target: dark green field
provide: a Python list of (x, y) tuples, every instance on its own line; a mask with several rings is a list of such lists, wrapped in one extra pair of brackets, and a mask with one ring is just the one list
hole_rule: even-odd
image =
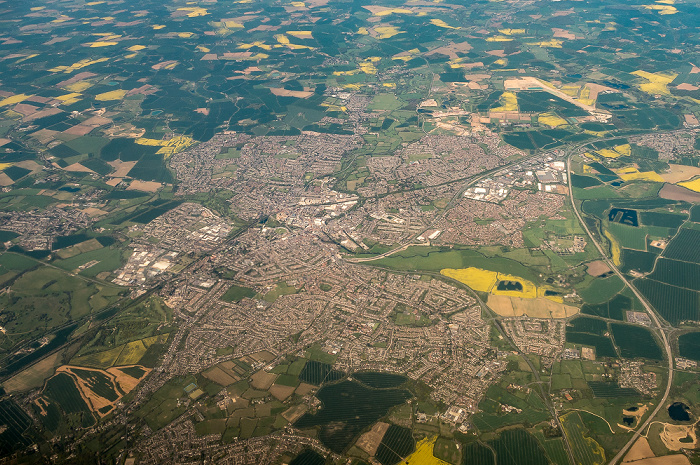
[(654, 360), (663, 360), (663, 353), (657, 342), (653, 336), (650, 330), (642, 327), (613, 322), (610, 326), (616, 345), (619, 347), (621, 356), (627, 358), (646, 358)]
[(678, 340), (679, 353), (681, 357), (684, 357), (693, 360), (700, 361), (700, 332), (692, 332), (681, 335)]

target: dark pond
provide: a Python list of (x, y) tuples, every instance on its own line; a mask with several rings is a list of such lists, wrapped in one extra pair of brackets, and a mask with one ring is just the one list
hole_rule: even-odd
[(325, 382), (333, 382), (342, 379), (346, 374), (335, 369), (329, 364), (316, 361), (308, 361), (299, 375), (299, 379), (303, 382), (315, 385), (320, 385)]
[(353, 374), (353, 378), (359, 381), (363, 384), (369, 387), (382, 389), (385, 388), (395, 388), (407, 381), (407, 378), (401, 375), (375, 372), (362, 372)]
[(609, 221), (628, 225), (636, 227), (638, 226), (638, 216), (636, 210), (619, 208), (612, 208), (608, 216)]
[[(294, 424), (298, 428), (320, 427), (319, 438), (321, 442), (336, 453), (341, 453), (363, 429), (385, 416), (392, 407), (404, 403), (413, 396), (409, 391), (402, 389), (373, 389), (365, 386), (355, 381), (346, 381), (322, 387), (317, 394), (318, 399), (323, 403), (321, 409), (314, 414), (307, 413)], [(377, 374), (374, 381), (378, 381)]]
[(499, 281), (499, 282), (497, 286), (497, 290), (502, 291), (522, 291), (523, 287), (521, 283), (517, 281)]
[(324, 457), (314, 451), (310, 449), (306, 449), (300, 454), (290, 462), (290, 465), (324, 465), (325, 461)]
[(675, 421), (690, 421), (690, 415), (688, 411), (689, 407), (685, 404), (681, 402), (675, 402), (668, 407), (668, 413), (670, 418)]

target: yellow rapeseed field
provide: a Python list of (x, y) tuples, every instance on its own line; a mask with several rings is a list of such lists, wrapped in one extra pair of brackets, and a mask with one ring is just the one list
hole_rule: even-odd
[(183, 7), (176, 9), (179, 11), (183, 11), (187, 12), (187, 16), (190, 17), (195, 17), (204, 16), (209, 14), (207, 10), (205, 8), (197, 7)]
[[(441, 270), (441, 274), (457, 280), (465, 284), (476, 291), (485, 292), (489, 292), (498, 295), (514, 296), (525, 298), (536, 298), (540, 294), (544, 295), (544, 288), (539, 288), (533, 283), (518, 276), (510, 275), (473, 267), (462, 269), (445, 269)], [(518, 281), (523, 287), (522, 291), (518, 291), (496, 290), (496, 284), (500, 281)]]
[(459, 29), (459, 27), (455, 27), (448, 25), (445, 21), (438, 19), (432, 19), (431, 18), (430, 23), (436, 26), (449, 29)]
[(504, 92), (501, 96), (499, 100), (501, 104), (501, 106), (492, 109), (493, 112), (518, 111), (517, 98), (514, 92)]
[(398, 27), (392, 26), (379, 26), (374, 28), (374, 31), (378, 33), (380, 39), (386, 39), (404, 33)]
[(441, 274), (457, 280), (465, 284), (476, 291), (485, 292), (490, 292), (494, 285), (496, 285), (498, 273), (473, 267), (462, 269), (445, 269), (441, 270)]
[(6, 98), (2, 100), (0, 100), (0, 107), (5, 106), (16, 104), (21, 102), (25, 100), (30, 97), (31, 97), (31, 95), (21, 94), (17, 94)]
[(97, 41), (89, 43), (89, 46), (92, 48), (104, 47), (116, 45), (118, 44), (118, 42), (110, 41)]
[(686, 188), (696, 192), (700, 192), (700, 178), (697, 178), (692, 180), (688, 181), (679, 182), (678, 185), (679, 185)]
[(387, 16), (393, 14), (413, 14), (413, 13), (410, 9), (400, 8), (392, 8), (390, 9), (383, 10), (376, 13), (375, 12), (375, 16)]
[(653, 95), (656, 94), (661, 94), (670, 95), (667, 85), (671, 83), (677, 76), (677, 74), (651, 73), (642, 70), (638, 70), (631, 73), (632, 74), (638, 76), (647, 80), (648, 82), (640, 84), (639, 85), (640, 90)]
[(116, 90), (110, 91), (96, 95), (94, 100), (103, 101), (107, 101), (118, 100), (122, 99), (126, 95), (127, 91), (122, 89), (118, 89)]
[(486, 38), (486, 41), (491, 42), (504, 42), (513, 41), (514, 39), (509, 37), (501, 36), (492, 36), (494, 37), (490, 37)]
[(554, 113), (550, 112), (542, 113), (542, 114), (538, 115), (538, 123), (546, 125), (552, 127), (557, 127), (561, 126), (568, 125), (568, 122)]
[(661, 15), (669, 15), (677, 13), (677, 9), (673, 6), (664, 4), (652, 4), (643, 6), (647, 9), (657, 11)]
[(81, 92), (87, 89), (92, 86), (92, 83), (91, 83), (87, 81), (78, 81), (65, 86), (64, 89), (65, 89), (72, 92)]
[(251, 48), (256, 47), (260, 48), (264, 50), (271, 50), (273, 46), (263, 43), (265, 42), (260, 41), (256, 41), (252, 43), (244, 43), (240, 44), (237, 48), (246, 50)]
[(563, 41), (562, 40), (554, 39), (549, 39), (551, 40), (531, 43), (528, 45), (537, 45), (541, 47), (558, 48), (562, 48)]
[(653, 171), (640, 172), (636, 169), (631, 172), (622, 172), (623, 170), (618, 170), (617, 174), (622, 180), (627, 181), (638, 180), (654, 182), (664, 182), (663, 178), (657, 173)]
[(81, 69), (90, 65), (103, 62), (108, 61), (108, 58), (100, 58), (92, 60), (88, 59), (81, 60), (69, 66), (58, 66), (51, 69), (48, 71), (55, 72), (59, 72), (70, 73), (79, 69)]
[(604, 233), (609, 240), (611, 244), (612, 259), (614, 264), (619, 267), (621, 264), (620, 256), (621, 252), (619, 244), (612, 234), (606, 229)]
[(449, 465), (449, 463), (437, 458), (433, 454), (434, 446), (437, 439), (437, 436), (430, 438), (425, 438), (419, 441), (416, 445), (416, 450), (402, 462), (411, 465)]
[(499, 33), (506, 35), (508, 35), (525, 34), (526, 30), (524, 29), (515, 29), (509, 28), (507, 29), (498, 29)]
[(164, 140), (144, 138), (138, 138), (134, 141), (136, 144), (148, 146), (157, 146), (161, 147), (156, 153), (164, 155), (166, 159), (174, 154), (182, 151), (194, 144), (194, 140), (192, 138), (185, 136), (176, 136), (168, 140)]
[(287, 31), (287, 34), (294, 37), (301, 39), (311, 39), (313, 38), (312, 33), (311, 31)]

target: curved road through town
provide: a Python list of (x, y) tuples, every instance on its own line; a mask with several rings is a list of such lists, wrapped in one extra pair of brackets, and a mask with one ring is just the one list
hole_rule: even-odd
[(639, 437), (642, 431), (652, 422), (654, 418), (667, 401), (673, 381), (673, 360), (671, 348), (663, 327), (658, 317), (653, 309), (637, 289), (627, 279), (607, 255), (602, 247), (595, 239), (577, 208), (574, 200), (571, 180), (571, 158), (574, 154), (570, 154), (567, 158), (567, 171), (569, 191), (569, 195), (573, 210), (579, 222), (609, 267), (632, 291), (644, 307), (645, 310), (652, 320), (656, 328), (663, 343), (667, 357), (668, 369), (667, 382), (663, 397), (659, 399), (658, 404), (644, 423), (639, 426), (631, 438), (612, 460), (608, 464), (614, 465), (620, 462), (627, 451)]

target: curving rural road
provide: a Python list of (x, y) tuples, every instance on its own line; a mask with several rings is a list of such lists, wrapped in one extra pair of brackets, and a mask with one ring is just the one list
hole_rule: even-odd
[(643, 305), (646, 312), (653, 321), (659, 336), (662, 340), (667, 357), (668, 369), (667, 384), (663, 395), (658, 404), (643, 424), (639, 426), (631, 438), (612, 460), (608, 464), (614, 465), (620, 462), (627, 451), (637, 439), (641, 435), (641, 431), (645, 429), (652, 421), (659, 411), (665, 404), (668, 398), (672, 384), (673, 378), (673, 358), (671, 348), (663, 327), (659, 319), (654, 310), (632, 283), (628, 281), (606, 254), (603, 248), (595, 239), (583, 219), (576, 206), (573, 195), (573, 190), (571, 182), (571, 158), (574, 154), (570, 154), (567, 158), (567, 171), (569, 191), (569, 195), (573, 210), (579, 222), (599, 252), (603, 259), (613, 272), (628, 286)]

